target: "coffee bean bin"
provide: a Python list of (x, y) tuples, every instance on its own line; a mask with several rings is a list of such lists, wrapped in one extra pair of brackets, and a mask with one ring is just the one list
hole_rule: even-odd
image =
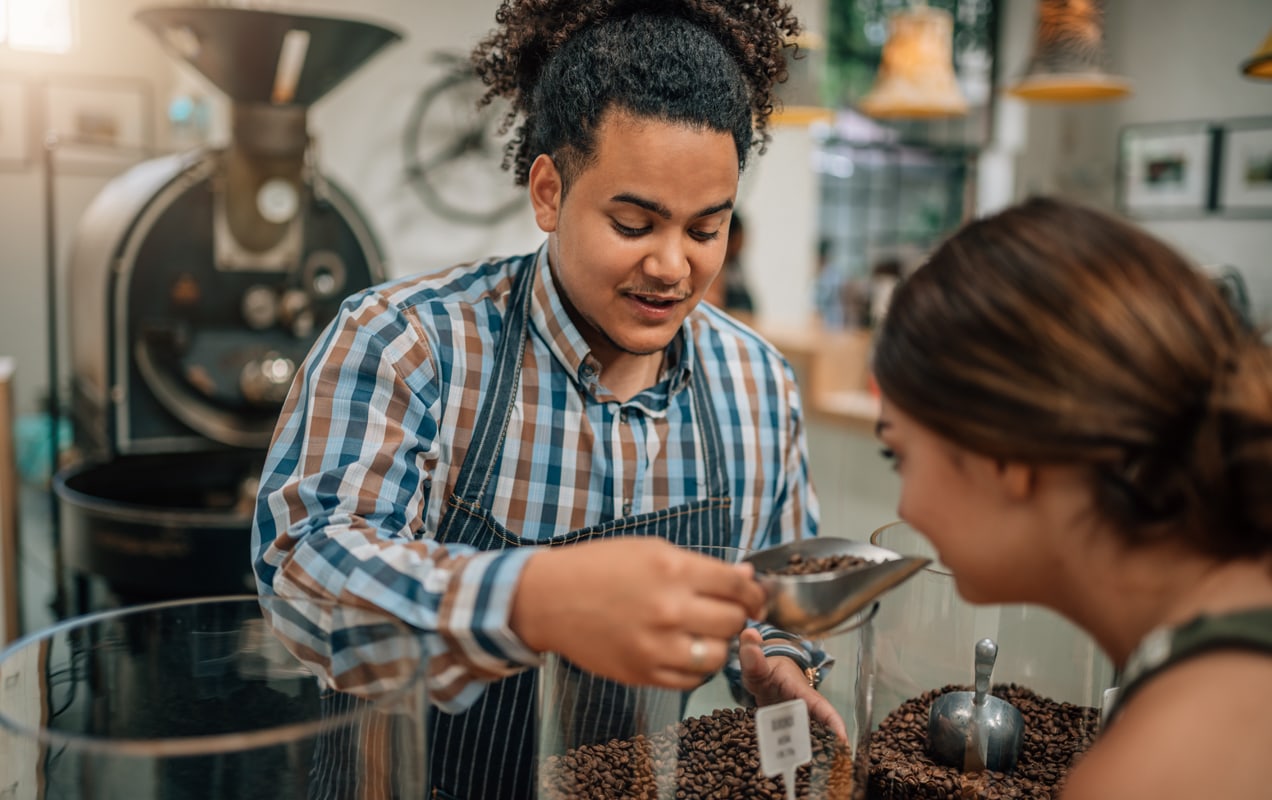
[[(784, 778), (767, 776), (761, 772), (753, 705), (724, 672), (709, 676), (697, 690), (688, 693), (622, 686), (583, 671), (563, 658), (549, 655), (539, 675), (538, 787), (540, 800), (586, 797), (693, 798), (728, 797), (787, 798)], [(812, 761), (796, 770), (797, 798), (849, 800), (862, 799), (871, 725), (873, 665), (871, 620), (878, 608), (876, 603), (813, 643), (835, 660), (821, 681), (820, 690), (844, 720), (849, 740), (839, 740), (819, 721), (810, 722)], [(737, 563), (744, 551), (727, 548), (704, 548), (708, 555)]]
[[(887, 595), (874, 622), (876, 677), (874, 693), (876, 727), (870, 742), (869, 797), (873, 800), (934, 800), (980, 798), (1049, 798), (1057, 796), (1067, 770), (1097, 735), (1105, 691), (1113, 686), (1114, 668), (1087, 634), (1057, 614), (1033, 605), (972, 606), (958, 595), (953, 577), (925, 538), (902, 521), (879, 528), (870, 536), (871, 543), (906, 554), (933, 558), (931, 565)], [(1011, 774), (988, 771), (970, 773), (937, 764), (926, 753), (927, 723), (931, 704), (946, 691), (972, 690), (975, 643), (988, 636), (998, 645), (990, 693), (1012, 703), (1023, 715), (1025, 728), (1020, 760)]]
[(422, 640), (401, 622), (377, 612), (307, 601), (288, 601), (241, 595), (158, 603), (78, 617), (13, 643), (0, 658), (0, 796), (39, 800), (183, 800), (382, 797), (423, 798), (426, 792)]

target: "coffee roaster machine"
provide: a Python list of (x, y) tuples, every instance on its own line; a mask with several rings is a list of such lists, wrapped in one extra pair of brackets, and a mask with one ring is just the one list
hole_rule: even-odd
[(315, 339), (350, 293), (384, 279), (383, 257), (371, 229), (350, 196), (318, 169), (306, 121), (309, 107), (400, 34), (374, 23), (225, 6), (149, 8), (136, 14), (170, 52), (193, 66), (232, 100), (232, 132), (230, 144), (146, 160), (111, 181), (91, 204), (75, 229), (68, 269), (72, 413), (78, 449), (86, 457), (55, 476), (62, 556), (76, 611), (89, 610), (87, 595), (97, 577), (126, 602), (252, 591), (249, 549), (252, 508), (266, 449), (291, 381)]

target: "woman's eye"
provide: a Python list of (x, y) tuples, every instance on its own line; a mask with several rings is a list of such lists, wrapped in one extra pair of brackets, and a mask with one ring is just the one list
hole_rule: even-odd
[(880, 456), (891, 464), (894, 468), (897, 466), (898, 460), (896, 453), (893, 449), (886, 447), (882, 447), (879, 451)]
[(719, 237), (719, 231), (718, 229), (714, 231), (707, 231), (693, 230), (689, 233), (695, 240), (703, 242), (715, 240)]

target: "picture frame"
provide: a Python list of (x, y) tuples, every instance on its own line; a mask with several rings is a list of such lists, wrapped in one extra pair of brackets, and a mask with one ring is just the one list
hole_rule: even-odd
[(1228, 120), (1224, 122), (1221, 133), (1217, 202), (1218, 209), (1224, 216), (1247, 217), (1272, 217), (1272, 117)]
[(56, 143), (56, 166), (60, 173), (117, 173), (154, 150), (155, 128), (153, 91), (149, 83), (141, 79), (59, 76), (50, 78), (43, 85), (43, 135)]
[(1126, 125), (1119, 132), (1116, 201), (1118, 209), (1130, 216), (1142, 218), (1175, 217), (1198, 217), (1210, 214), (1216, 208), (1215, 175), (1219, 128), (1210, 121), (1195, 121)]
[(24, 169), (31, 163), (31, 132), (30, 95), (28, 84), (20, 77), (9, 75), (0, 75), (0, 170), (10, 171)]

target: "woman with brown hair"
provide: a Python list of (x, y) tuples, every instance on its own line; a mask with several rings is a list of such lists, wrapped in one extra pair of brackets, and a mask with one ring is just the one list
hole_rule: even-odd
[(931, 540), (965, 599), (975, 603), (1035, 603), (1055, 609), (1088, 631), (1121, 670), (1121, 691), (1103, 732), (1069, 774), (1063, 796), (1069, 799), (1266, 798), (1272, 782), (1272, 387), (1272, 357), (1267, 346), (1238, 320), (1209, 280), (1169, 247), (1125, 222), (1060, 200), (1035, 199), (964, 227), (897, 289), (877, 344), (874, 367), (883, 402), (877, 432), (903, 481), (898, 513)]

